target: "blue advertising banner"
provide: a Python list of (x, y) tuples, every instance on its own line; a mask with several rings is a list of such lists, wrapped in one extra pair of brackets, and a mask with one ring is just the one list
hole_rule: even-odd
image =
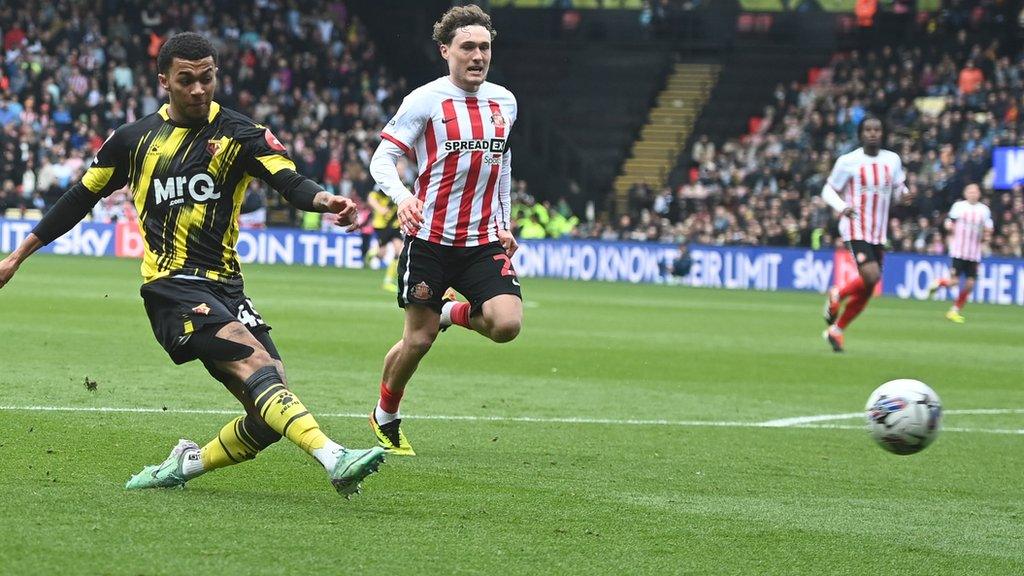
[[(681, 282), (688, 286), (748, 290), (803, 290), (824, 293), (836, 278), (854, 273), (852, 262), (845, 250), (812, 250), (806, 249), (691, 245), (692, 270)], [(664, 283), (669, 279), (666, 270), (679, 255), (677, 246), (669, 244), (619, 242), (538, 240), (522, 242), (512, 262), (522, 277), (544, 277), (588, 281), (605, 281), (639, 283)], [(289, 229), (241, 230), (237, 247), (241, 263), (280, 264), (344, 268), (362, 268), (360, 235), (314, 232)], [(107, 224), (83, 223), (41, 251), (65, 255), (142, 257), (142, 242), (134, 223)], [(886, 254), (881, 293), (901, 298), (924, 299), (931, 283), (949, 272), (948, 257), (898, 253)], [(979, 268), (979, 274), (972, 300), (978, 302), (1024, 305), (1024, 259), (986, 258)], [(0, 252), (12, 251), (31, 231), (36, 222), (0, 219)], [(953, 299), (955, 290), (940, 289), (937, 299)]]
[[(517, 270), (523, 276), (553, 277), (570, 279), (630, 282), (663, 282), (666, 276), (664, 270), (678, 255), (677, 246), (668, 244), (580, 241), (523, 241), (513, 260)], [(693, 245), (690, 250), (693, 266), (685, 283), (693, 286), (769, 290), (792, 289), (824, 291), (828, 288), (833, 269), (832, 252), (795, 249), (770, 249), (746, 247), (714, 247)]]
[[(100, 256), (116, 256), (115, 241), (116, 229), (114, 225), (83, 222), (64, 235), (48, 245), (40, 249), (40, 253), (49, 253), (67, 255)], [(15, 249), (33, 229), (37, 222), (18, 220), (7, 220), (0, 218), (0, 252), (9, 252)]]
[[(682, 283), (692, 286), (733, 289), (780, 290), (807, 290), (822, 293), (830, 287), (840, 265), (847, 268), (846, 274), (852, 273), (852, 262), (845, 250), (814, 250), (785, 248), (712, 246), (691, 245), (692, 269)], [(679, 255), (675, 245), (635, 243), (571, 241), (523, 241), (513, 261), (521, 276), (552, 277), (569, 279), (629, 282), (664, 282), (667, 276), (664, 270)], [(922, 299), (927, 297), (928, 287), (936, 280), (949, 274), (949, 257), (889, 252), (885, 258), (882, 285), (882, 294), (902, 298)], [(992, 303), (1024, 305), (1024, 260), (1007, 258), (986, 258), (980, 266), (972, 301)], [(935, 296), (939, 299), (954, 299), (957, 292), (943, 288)]]
[(994, 147), (993, 152), (993, 161), (994, 177), (993, 188), (998, 189), (1010, 189), (1016, 184), (1024, 182), (1024, 148), (1016, 147)]
[[(886, 255), (883, 277), (883, 293), (901, 298), (923, 299), (927, 297), (928, 288), (932, 282), (948, 274), (950, 266), (949, 258), (945, 257), (898, 253)], [(1024, 260), (1005, 258), (985, 258), (979, 267), (978, 276), (971, 301), (998, 304), (1007, 304), (1024, 305)], [(935, 296), (939, 299), (954, 299), (957, 295), (956, 291), (943, 288)]]

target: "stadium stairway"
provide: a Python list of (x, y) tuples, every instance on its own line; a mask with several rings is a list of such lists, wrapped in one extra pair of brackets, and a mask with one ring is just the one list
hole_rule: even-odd
[(681, 151), (692, 132), (694, 124), (714, 87), (720, 71), (720, 65), (701, 63), (676, 63), (669, 75), (664, 89), (660, 92), (638, 139), (633, 143), (631, 152), (614, 184), (617, 212), (622, 213), (626, 210), (629, 189), (636, 183), (645, 182), (654, 189), (663, 186)]
[(578, 183), (588, 198), (603, 199), (609, 194), (615, 177), (671, 64), (669, 51), (657, 46), (639, 45), (597, 44), (577, 42), (511, 42), (503, 45), (496, 78), (511, 88), (519, 100), (520, 116), (513, 138), (516, 177), (526, 179), (537, 197), (555, 199), (564, 194), (572, 180)]
[[(689, 152), (697, 136), (707, 134), (712, 142), (720, 146), (730, 138), (737, 138), (748, 132), (749, 118), (760, 114), (766, 105), (770, 103), (775, 86), (780, 83), (787, 85), (792, 81), (806, 82), (809, 68), (826, 65), (830, 56), (830, 49), (817, 46), (769, 46), (754, 43), (746, 44), (737, 43), (728, 58), (724, 60), (717, 81), (706, 105), (694, 124), (694, 128), (683, 148), (684, 152)], [(686, 181), (690, 160), (689, 154), (682, 154), (669, 175), (668, 184), (674, 186)]]

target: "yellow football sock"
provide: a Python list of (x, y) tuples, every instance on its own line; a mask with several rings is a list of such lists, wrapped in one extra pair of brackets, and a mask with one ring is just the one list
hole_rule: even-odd
[(294, 443), (312, 456), (314, 450), (324, 447), (328, 440), (327, 436), (322, 432), (316, 420), (293, 392), (284, 387), (282, 383), (278, 382), (269, 386), (255, 398), (255, 403), (268, 426)]
[(204, 472), (254, 459), (259, 452), (278, 440), (280, 436), (252, 417), (246, 416), (239, 416), (224, 426), (215, 438), (203, 446), (200, 453)]
[(244, 438), (244, 433), (241, 429), (244, 416), (240, 416), (225, 425), (215, 438), (202, 447), (200, 454), (204, 470), (208, 471), (232, 465), (255, 458), (258, 450), (252, 443), (252, 438)]

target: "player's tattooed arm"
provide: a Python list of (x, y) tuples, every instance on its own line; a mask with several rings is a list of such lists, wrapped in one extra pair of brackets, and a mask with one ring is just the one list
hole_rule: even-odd
[(285, 198), (288, 202), (297, 208), (310, 212), (328, 212), (339, 215), (338, 225), (346, 227), (346, 231), (353, 231), (358, 225), (357, 207), (353, 201), (345, 197), (332, 194), (324, 190), (320, 185), (290, 169), (285, 168), (266, 177), (266, 181)]
[(355, 230), (358, 226), (358, 212), (355, 202), (350, 199), (343, 196), (335, 195), (325, 191), (321, 191), (314, 197), (313, 204), (316, 211), (333, 213), (338, 215), (337, 225), (344, 226), (346, 231), (350, 232)]

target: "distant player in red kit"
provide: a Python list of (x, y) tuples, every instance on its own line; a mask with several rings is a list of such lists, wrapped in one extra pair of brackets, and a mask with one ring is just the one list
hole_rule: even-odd
[(881, 275), (890, 205), (907, 191), (902, 163), (898, 155), (892, 151), (881, 149), (883, 138), (883, 123), (875, 116), (866, 116), (857, 127), (861, 147), (838, 158), (822, 191), (822, 197), (830, 206), (842, 215), (839, 226), (843, 240), (852, 253), (858, 268), (858, 276), (840, 287), (830, 287), (824, 315), (829, 328), (822, 334), (836, 353), (844, 350), (844, 330), (865, 308)]
[[(495, 34), (489, 16), (475, 5), (450, 8), (434, 26), (433, 35), (450, 73), (410, 92), (381, 134), (382, 140), (371, 161), (370, 172), (382, 189), (398, 206), (398, 216), (405, 238), (398, 269), (398, 304), (406, 311), (403, 337), (386, 354), (378, 404), (370, 415), (370, 423), (380, 445), (392, 454), (415, 455), (400, 426), (399, 404), (407, 384), (439, 332), (453, 324), (472, 329), (498, 343), (512, 341), (519, 333), (522, 321), (521, 289), (511, 259), (518, 246), (510, 230), (511, 153), (505, 144), (517, 115), (517, 102), (509, 90), (486, 81)], [(412, 193), (402, 184), (395, 163), (404, 154), (415, 154), (419, 172)], [(456, 302), (443, 296), (450, 287), (465, 295), (469, 302)]]
[(989, 243), (994, 225), (989, 207), (980, 202), (981, 192), (978, 185), (973, 183), (966, 186), (963, 193), (964, 199), (953, 204), (945, 222), (946, 229), (952, 233), (949, 239), (949, 252), (952, 259), (950, 276), (939, 280), (929, 288), (929, 298), (941, 287), (954, 287), (959, 285), (960, 276), (966, 276), (965, 281), (954, 304), (946, 314), (946, 318), (955, 323), (964, 323), (965, 319), (961, 312), (974, 287), (984, 247)]

